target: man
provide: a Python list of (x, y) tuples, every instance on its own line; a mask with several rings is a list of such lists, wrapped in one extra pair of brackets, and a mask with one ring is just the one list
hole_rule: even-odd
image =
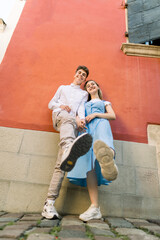
[(42, 212), (42, 216), (48, 219), (51, 219), (55, 217), (59, 218), (59, 215), (56, 210), (54, 206), (55, 201), (59, 195), (59, 193), (63, 179), (64, 179), (65, 171), (71, 171), (75, 164), (77, 159), (81, 156), (88, 152), (92, 144), (92, 138), (90, 134), (84, 133), (77, 138), (78, 130), (82, 131), (85, 130), (85, 111), (84, 104), (87, 100), (88, 96), (88, 93), (80, 88), (80, 85), (85, 81), (89, 74), (88, 68), (84, 66), (78, 66), (75, 73), (73, 83), (70, 85), (63, 85), (59, 87), (56, 93), (49, 103), (48, 107), (53, 111), (52, 115), (53, 125), (56, 130), (60, 132), (60, 139), (59, 150), (54, 172), (51, 180), (48, 192), (46, 201)]

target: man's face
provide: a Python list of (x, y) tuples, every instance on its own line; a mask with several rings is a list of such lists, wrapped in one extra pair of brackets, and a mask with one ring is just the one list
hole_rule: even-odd
[(74, 79), (73, 83), (76, 85), (80, 85), (84, 82), (86, 81), (87, 75), (87, 74), (84, 70), (80, 69), (76, 72), (76, 73), (74, 77)]

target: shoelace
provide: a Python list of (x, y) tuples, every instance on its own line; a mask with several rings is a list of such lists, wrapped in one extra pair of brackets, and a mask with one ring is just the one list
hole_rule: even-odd
[(53, 204), (51, 203), (47, 203), (46, 206), (49, 207), (49, 212), (53, 212)]
[[(89, 211), (94, 207), (90, 206), (89, 209), (83, 214), (87, 216), (91, 214)], [(96, 208), (95, 209), (96, 211)], [(94, 213), (95, 215), (95, 212)], [(92, 214), (93, 214), (93, 213), (92, 212)]]

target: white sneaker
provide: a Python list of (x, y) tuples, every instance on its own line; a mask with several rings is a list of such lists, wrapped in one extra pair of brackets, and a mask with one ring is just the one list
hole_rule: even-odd
[(111, 149), (107, 144), (100, 140), (96, 140), (94, 144), (93, 148), (96, 158), (98, 161), (100, 165), (102, 174), (104, 178), (110, 181), (112, 181), (116, 179), (118, 175), (118, 169), (114, 161), (114, 153)]
[(60, 217), (54, 206), (53, 200), (46, 199), (48, 200), (46, 201), (42, 212), (42, 216), (48, 219), (59, 218), (60, 218)]
[(82, 156), (88, 152), (92, 144), (92, 136), (90, 134), (86, 133), (83, 134), (79, 136), (75, 139), (70, 147), (64, 151), (62, 158), (62, 162), (60, 167), (61, 169), (62, 170), (68, 172), (72, 170), (75, 165), (76, 162), (79, 157)]
[(89, 210), (87, 210), (79, 216), (79, 219), (86, 222), (87, 221), (91, 220), (92, 219), (101, 219), (102, 217), (102, 215), (100, 211), (100, 208), (101, 207), (97, 208), (93, 205), (92, 205), (87, 209)]

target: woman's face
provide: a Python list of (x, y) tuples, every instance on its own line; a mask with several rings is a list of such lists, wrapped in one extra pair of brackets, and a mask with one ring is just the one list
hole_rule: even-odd
[(96, 93), (97, 92), (98, 94), (98, 90), (99, 88), (95, 82), (91, 80), (92, 81), (88, 81), (86, 85), (86, 89), (89, 94), (91, 95)]

